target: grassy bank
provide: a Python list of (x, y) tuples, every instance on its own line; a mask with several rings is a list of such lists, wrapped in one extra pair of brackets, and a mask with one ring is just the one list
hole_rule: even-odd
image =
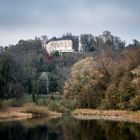
[(132, 112), (134, 111), (129, 111), (113, 110), (101, 110), (85, 109), (76, 109), (76, 110), (72, 112), (72, 116), (77, 119), (84, 119), (88, 120), (93, 119), (101, 119), (108, 120), (121, 121), (136, 122), (140, 123), (140, 111)]
[(23, 119), (32, 118), (32, 114), (30, 113), (22, 112), (22, 108), (20, 107), (13, 107), (9, 108), (0, 110), (0, 120), (18, 120)]
[(29, 105), (30, 106), (16, 107), (12, 107), (5, 109), (0, 110), (0, 120), (18, 120), (31, 118), (42, 117), (54, 118), (61, 117), (62, 115), (62, 113), (59, 113), (55, 111), (51, 111), (47, 109), (49, 108), (43, 106)]
[(32, 117), (46, 117), (55, 118), (63, 116), (62, 115), (62, 113), (54, 111), (49, 110), (48, 107), (44, 106), (38, 106), (34, 104), (28, 104), (22, 107), (22, 112), (29, 113), (30, 113), (34, 116)]

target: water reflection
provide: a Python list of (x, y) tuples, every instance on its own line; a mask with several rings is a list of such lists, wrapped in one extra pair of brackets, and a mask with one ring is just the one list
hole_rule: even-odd
[(131, 123), (117, 122), (105, 121), (97, 120), (99, 121), (93, 120), (91, 121), (77, 120), (70, 118), (63, 118), (59, 119), (55, 119), (51, 120), (45, 119), (39, 119), (37, 120), (33, 119), (24, 121), (10, 122), (0, 122), (0, 140), (140, 140), (140, 124)]

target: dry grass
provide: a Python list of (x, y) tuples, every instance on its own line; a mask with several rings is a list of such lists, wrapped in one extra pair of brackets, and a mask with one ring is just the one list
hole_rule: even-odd
[(33, 117), (61, 117), (62, 115), (62, 114), (57, 112), (48, 110), (49, 109), (45, 106), (38, 106), (34, 104), (28, 104), (23, 107), (23, 112), (30, 113), (34, 114), (33, 115)]
[(86, 109), (76, 109), (76, 110), (72, 112), (72, 116), (73, 116), (78, 119), (98, 119), (113, 120), (126, 121), (135, 122), (139, 122), (140, 124), (140, 111), (132, 112), (134, 111), (130, 111), (114, 110), (102, 110)]
[(30, 113), (24, 113), (20, 110), (22, 109), (18, 107), (13, 107), (15, 108), (12, 107), (10, 108), (6, 108), (8, 109), (2, 110), (0, 112), (0, 120), (4, 120), (4, 119), (8, 120), (19, 119), (23, 119), (32, 118), (32, 114)]
[(31, 104), (32, 103), (28, 104), (24, 105), (26, 106), (20, 107), (11, 107), (6, 109), (0, 110), (0, 120), (15, 120), (24, 119), (36, 117), (45, 117), (54, 118), (61, 117), (62, 115), (62, 113), (60, 113), (53, 111), (49, 111), (47, 107), (45, 106), (36, 106), (35, 104)]
[(47, 108), (46, 107), (38, 106), (37, 106), (33, 104), (27, 104), (29, 105), (25, 105), (23, 108), (23, 112), (34, 114), (32, 115), (37, 117), (40, 116), (49, 116), (49, 113)]

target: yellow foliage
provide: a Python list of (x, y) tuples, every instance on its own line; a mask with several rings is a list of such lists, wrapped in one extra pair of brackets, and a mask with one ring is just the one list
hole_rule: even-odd
[(102, 79), (104, 76), (100, 71), (99, 69), (101, 69), (95, 60), (91, 57), (88, 57), (74, 64), (71, 70), (71, 72), (70, 79), (65, 83), (64, 92), (64, 97), (67, 98), (74, 98), (78, 97), (78, 100), (81, 100), (83, 103), (85, 99), (88, 103), (86, 104), (90, 104), (91, 99), (95, 98), (94, 92), (95, 94), (94, 88), (98, 87), (98, 84), (101, 83)]

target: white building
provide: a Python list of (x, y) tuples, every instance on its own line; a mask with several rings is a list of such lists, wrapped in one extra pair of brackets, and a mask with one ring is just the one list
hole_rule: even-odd
[(45, 47), (48, 52), (48, 53), (52, 53), (58, 51), (59, 53), (63, 53), (74, 52), (73, 45), (73, 44), (72, 40), (53, 40), (55, 41), (50, 41), (49, 43), (45, 45)]

